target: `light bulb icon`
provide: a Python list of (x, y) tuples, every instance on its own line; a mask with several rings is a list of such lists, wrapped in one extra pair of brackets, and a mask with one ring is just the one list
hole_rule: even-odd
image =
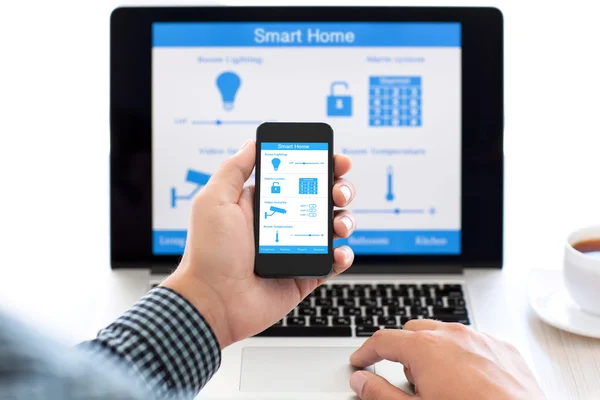
[(234, 107), (235, 98), (241, 84), (241, 78), (236, 73), (229, 71), (221, 73), (216, 80), (216, 84), (221, 94), (222, 99), (223, 103), (223, 107), (225, 111), (231, 111)]
[(276, 158), (272, 159), (272, 164), (274, 168), (275, 171), (278, 171), (279, 165), (281, 164), (281, 160), (279, 158)]

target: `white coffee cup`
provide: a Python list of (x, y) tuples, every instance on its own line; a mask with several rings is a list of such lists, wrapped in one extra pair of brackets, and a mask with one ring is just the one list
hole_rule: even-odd
[(580, 308), (586, 312), (600, 316), (600, 258), (596, 258), (576, 250), (572, 245), (591, 239), (600, 239), (600, 226), (593, 226), (574, 231), (568, 238), (565, 248), (564, 269), (563, 273), (566, 287), (571, 297)]

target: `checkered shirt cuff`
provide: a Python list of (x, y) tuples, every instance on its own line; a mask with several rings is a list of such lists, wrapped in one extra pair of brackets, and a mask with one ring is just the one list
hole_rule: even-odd
[(129, 310), (106, 328), (100, 331), (96, 339), (84, 346), (90, 348), (102, 348), (131, 366), (140, 376), (151, 394), (159, 398), (191, 398), (197, 394), (219, 368), (221, 359), (220, 349), (217, 339), (205, 319), (188, 300), (169, 288), (158, 287), (153, 289)]

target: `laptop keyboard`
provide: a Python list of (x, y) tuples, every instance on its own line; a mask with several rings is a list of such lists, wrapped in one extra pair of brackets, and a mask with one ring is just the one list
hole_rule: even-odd
[(320, 287), (305, 299), (283, 319), (257, 336), (274, 337), (366, 337), (383, 328), (399, 329), (411, 319), (431, 318), (445, 322), (453, 322), (471, 325), (462, 286), (457, 284), (329, 284)]

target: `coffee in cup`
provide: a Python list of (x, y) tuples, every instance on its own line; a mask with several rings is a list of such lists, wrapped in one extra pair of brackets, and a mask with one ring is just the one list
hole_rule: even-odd
[(600, 238), (592, 238), (590, 239), (586, 239), (571, 245), (574, 249), (588, 256), (600, 259)]
[(575, 231), (569, 236), (565, 249), (564, 271), (563, 273), (566, 287), (571, 297), (580, 308), (586, 312), (600, 316), (600, 226), (594, 226)]

